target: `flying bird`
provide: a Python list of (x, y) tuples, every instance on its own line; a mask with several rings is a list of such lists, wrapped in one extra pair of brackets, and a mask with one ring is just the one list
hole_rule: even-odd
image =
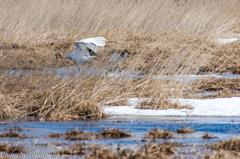
[(55, 54), (57, 62), (59, 57), (63, 59), (69, 59), (73, 61), (77, 64), (79, 70), (80, 70), (80, 66), (88, 61), (93, 59), (97, 57), (98, 56), (92, 56), (90, 55), (90, 51), (92, 51), (96, 53), (98, 52), (98, 46), (104, 47), (106, 42), (106, 39), (103, 37), (95, 37), (91, 38), (83, 39), (82, 40), (74, 42), (74, 44), (77, 48), (76, 50), (68, 54), (63, 58), (59, 50)]
[(120, 53), (116, 52), (111, 55), (108, 61), (108, 65), (106, 66), (107, 72), (110, 71), (116, 71), (117, 68), (120, 67), (121, 63), (130, 53), (126, 50), (125, 50), (121, 52)]

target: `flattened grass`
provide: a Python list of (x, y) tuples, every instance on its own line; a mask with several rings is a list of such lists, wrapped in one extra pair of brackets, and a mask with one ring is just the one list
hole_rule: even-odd
[(149, 138), (154, 140), (157, 139), (168, 139), (173, 137), (173, 133), (169, 131), (165, 130), (162, 130), (158, 128), (157, 129), (153, 129), (149, 131), (150, 132), (146, 134), (145, 137), (145, 138)]
[(108, 138), (118, 138), (131, 137), (134, 135), (128, 132), (123, 131), (118, 128), (114, 128), (112, 129), (104, 129), (101, 133), (102, 136)]
[(209, 147), (213, 149), (224, 150), (231, 150), (239, 152), (240, 150), (240, 139), (238, 138), (232, 138), (226, 141), (218, 142), (213, 143), (213, 144)]
[(141, 101), (136, 108), (141, 109), (151, 109), (155, 110), (162, 109), (194, 109), (190, 106), (184, 105), (182, 105), (178, 103), (173, 103), (166, 99), (151, 99), (149, 100)]
[(185, 127), (180, 128), (182, 129), (177, 129), (177, 133), (191, 133), (196, 132), (189, 127), (188, 128), (184, 126)]
[(112, 150), (108, 147), (101, 145), (89, 145), (82, 143), (78, 143), (73, 145), (70, 149), (64, 149), (56, 152), (52, 152), (55, 154), (58, 153), (62, 155), (85, 155), (85, 158), (93, 159), (94, 158), (100, 158), (105, 159), (114, 158), (112, 159), (119, 158), (134, 158), (132, 159), (139, 158), (144, 158), (163, 159), (174, 154), (176, 152), (172, 149), (175, 147), (179, 145), (175, 143), (154, 144), (153, 143), (147, 144), (136, 150), (128, 149), (126, 148), (121, 150), (115, 151)]
[(213, 135), (209, 133), (205, 133), (202, 137), (204, 139), (212, 139), (217, 138), (219, 137), (213, 136)]
[(11, 153), (26, 153), (27, 152), (27, 148), (26, 150), (23, 145), (20, 145), (16, 146), (12, 144), (4, 143), (0, 143), (0, 152)]

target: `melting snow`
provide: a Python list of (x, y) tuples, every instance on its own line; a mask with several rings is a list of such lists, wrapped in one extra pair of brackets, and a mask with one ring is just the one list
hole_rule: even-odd
[[(108, 107), (104, 107), (105, 114), (106, 113), (110, 115), (116, 115), (147, 116), (240, 116), (240, 97), (234, 97), (230, 98), (226, 98), (204, 99), (179, 99), (180, 104), (193, 106), (193, 110), (185, 109), (177, 109), (157, 110), (153, 110), (149, 109), (145, 110), (141, 109), (137, 109), (133, 108), (138, 104), (139, 99), (135, 98), (131, 98), (128, 100), (131, 105), (132, 106), (122, 106)], [(175, 101), (177, 100), (172, 100)]]
[(227, 39), (218, 39), (218, 42), (221, 44), (226, 44), (238, 41), (240, 39), (238, 38), (231, 38)]

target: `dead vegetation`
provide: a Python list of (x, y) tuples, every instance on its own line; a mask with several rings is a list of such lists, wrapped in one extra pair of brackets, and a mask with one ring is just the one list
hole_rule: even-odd
[(219, 137), (213, 136), (213, 135), (209, 133), (205, 133), (202, 137), (204, 139), (212, 139), (217, 138)]
[(213, 144), (209, 147), (213, 149), (224, 150), (230, 150), (238, 152), (240, 151), (240, 139), (238, 138), (232, 138), (226, 141), (218, 142), (213, 143)]
[(105, 129), (101, 132), (101, 136), (108, 138), (113, 138), (115, 139), (127, 137), (131, 137), (134, 135), (128, 132), (123, 131), (118, 128), (114, 128), (112, 129)]
[[(102, 106), (121, 105), (128, 105), (127, 98), (133, 97), (159, 99), (155, 101), (138, 104), (140, 109), (166, 109), (170, 108), (179, 109), (192, 107), (169, 103), (168, 99), (183, 97), (183, 92), (189, 81), (178, 81), (174, 79), (178, 75), (198, 74), (207, 71), (222, 72), (224, 67), (236, 74), (239, 70), (238, 53), (240, 51), (239, 42), (227, 45), (221, 45), (216, 42), (216, 38), (222, 38), (239, 33), (240, 15), (239, 10), (240, 4), (237, 0), (225, 1), (173, 1), (156, 0), (144, 1), (110, 1), (106, 0), (86, 2), (80, 1), (55, 0), (51, 1), (26, 0), (20, 1), (11, 0), (10, 2), (0, 1), (1, 24), (0, 33), (0, 103), (1, 107), (0, 118), (32, 116), (42, 120), (54, 121), (103, 118), (107, 115), (102, 111)], [(100, 75), (86, 75), (80, 74), (71, 76), (67, 73), (59, 78), (55, 77), (57, 72), (46, 70), (46, 68), (52, 67), (56, 68), (76, 65), (71, 60), (61, 60), (57, 63), (54, 55), (55, 51), (60, 51), (65, 55), (76, 49), (73, 42), (85, 38), (103, 36), (107, 39), (107, 46), (99, 50), (97, 59), (83, 65), (83, 71), (88, 68), (95, 69), (104, 69), (109, 57), (116, 50), (121, 51), (128, 50), (131, 56), (121, 63), (121, 68), (127, 71), (123, 75), (128, 78), (132, 71), (136, 72), (144, 78), (129, 78), (128, 80), (120, 78), (107, 78)], [(4, 71), (13, 70), (28, 70), (25, 72), (11, 74)], [(216, 60), (209, 63), (212, 59)], [(81, 15), (79, 8), (81, 6)], [(30, 70), (38, 70), (33, 72)]]
[(12, 131), (11, 131), (7, 133), (0, 133), (0, 137), (19, 137), (17, 138), (23, 137), (20, 133)]
[(113, 159), (122, 158), (131, 158), (133, 159), (144, 158), (163, 159), (174, 154), (175, 153), (173, 149), (175, 147), (179, 145), (175, 143), (154, 144), (153, 143), (147, 144), (140, 148), (136, 150), (129, 149), (125, 149), (114, 151), (108, 147), (103, 146), (99, 145), (89, 145), (81, 143), (78, 143), (74, 145), (69, 149), (66, 149), (55, 152), (54, 153), (54, 154), (58, 153), (61, 155), (84, 155), (86, 159), (87, 158), (91, 159), (96, 158), (109, 159), (109, 158)]
[(95, 140), (99, 139), (99, 135), (95, 133), (92, 132), (90, 133), (86, 131), (81, 131), (74, 129), (73, 131), (69, 131), (63, 135), (65, 135), (65, 140)]
[(89, 146), (83, 143), (78, 143), (74, 144), (70, 149), (65, 149), (55, 152), (53, 152), (53, 154), (68, 155), (82, 155), (87, 154), (87, 153), (90, 148), (88, 147)]
[(9, 153), (24, 153), (28, 151), (24, 148), (24, 147), (25, 146), (21, 145), (16, 146), (12, 144), (4, 143), (0, 143), (0, 152)]
[[(202, 78), (188, 84), (188, 90), (184, 96), (187, 98), (209, 98), (234, 97), (239, 97), (240, 95), (239, 90), (240, 92), (240, 87), (239, 82), (240, 84), (240, 78)], [(207, 91), (209, 95), (203, 96), (202, 97), (196, 94), (202, 93), (206, 93)], [(212, 95), (211, 93), (212, 91)]]
[(142, 109), (151, 109), (155, 110), (162, 109), (194, 109), (191, 106), (183, 105), (180, 104), (175, 102), (174, 103), (169, 101), (170, 100), (164, 99), (150, 99), (143, 101), (139, 102), (138, 106), (135, 108)]
[(173, 134), (170, 132), (166, 130), (162, 130), (158, 128), (157, 129), (153, 129), (149, 131), (150, 132), (146, 134), (145, 137), (145, 138), (149, 138), (154, 140), (157, 139), (168, 139), (173, 137)]
[(182, 129), (177, 129), (177, 133), (191, 133), (196, 132), (189, 127), (188, 128), (184, 126), (185, 127), (180, 128)]
[(128, 137), (132, 137), (134, 135), (132, 134), (124, 131), (119, 129), (120, 128), (111, 128), (107, 129), (104, 129), (102, 132), (98, 133), (90, 132), (90, 133), (85, 130), (78, 130), (76, 129), (70, 130), (63, 134), (55, 133), (49, 134), (48, 137), (59, 137), (64, 136), (64, 139), (67, 140), (94, 140), (111, 139), (116, 139)]
[(63, 135), (61, 134), (60, 134), (56, 132), (54, 133), (52, 133), (47, 136), (50, 137), (54, 137), (52, 138), (57, 137), (61, 137)]
[(240, 154), (236, 152), (233, 152), (222, 150), (218, 151), (217, 153), (213, 154), (207, 153), (204, 155), (204, 159), (235, 159), (240, 157)]
[(4, 131), (9, 131), (12, 132), (10, 131), (15, 132), (20, 132), (24, 130), (24, 129), (20, 127), (15, 126), (10, 128), (5, 128)]

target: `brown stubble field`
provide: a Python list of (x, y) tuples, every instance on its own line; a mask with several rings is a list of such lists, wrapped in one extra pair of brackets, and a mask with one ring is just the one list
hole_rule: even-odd
[[(166, 109), (167, 99), (183, 97), (183, 92), (186, 87), (200, 89), (203, 82), (192, 84), (187, 81), (180, 82), (175, 80), (165, 81), (148, 78), (151, 75), (170, 76), (200, 74), (204, 72), (223, 72), (230, 71), (239, 74), (239, 62), (240, 42), (222, 45), (217, 42), (217, 38), (224, 38), (234, 34), (239, 34), (240, 15), (239, 10), (240, 4), (237, 0), (225, 1), (210, 0), (206, 1), (181, 1), (177, 2), (173, 0), (167, 1), (152, 0), (148, 1), (142, 0), (129, 1), (125, 0), (75, 1), (62, 0), (42, 1), (33, 0), (13, 1), (0, 1), (0, 43), (0, 104), (2, 108), (0, 113), (0, 117), (16, 117), (31, 116), (46, 120), (65, 120), (107, 117), (100, 107), (108, 105), (128, 105), (127, 98), (133, 97), (157, 99), (153, 107), (160, 109)], [(55, 73), (47, 73), (43, 74), (37, 73), (7, 76), (3, 71), (7, 70), (42, 70), (48, 67), (56, 67), (75, 66), (74, 62), (60, 59), (57, 64), (54, 53), (60, 51), (65, 55), (76, 49), (72, 42), (82, 39), (97, 36), (104, 36), (107, 40), (107, 45), (99, 50), (97, 59), (84, 64), (84, 68), (102, 69), (106, 66), (109, 55), (115, 51), (129, 50), (130, 56), (122, 63), (121, 68), (127, 70), (126, 75), (132, 71), (140, 71), (140, 75), (148, 75), (143, 79), (119, 80), (119, 77), (109, 78), (99, 75), (92, 75), (84, 76), (78, 75), (65, 79), (56, 78)]]

